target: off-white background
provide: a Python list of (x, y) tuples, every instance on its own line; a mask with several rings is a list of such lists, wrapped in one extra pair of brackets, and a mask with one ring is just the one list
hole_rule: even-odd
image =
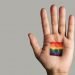
[[(64, 5), (67, 11), (67, 19), (70, 13), (71, 14), (75, 15), (75, 1), (73, 0), (0, 0), (0, 75), (46, 75), (46, 73), (44, 69), (41, 65), (36, 59), (34, 56), (31, 46), (30, 47), (28, 36), (27, 37), (28, 32), (33, 32), (37, 37), (42, 47), (42, 31), (40, 17), (40, 9), (43, 7), (47, 9), (48, 13), (48, 14), (50, 17), (49, 12), (49, 6), (50, 8), (51, 4), (55, 4), (58, 8), (60, 5)], [(75, 64), (75, 58), (73, 61), (72, 67), (70, 73), (70, 75), (74, 75), (75, 73), (75, 66), (74, 62)]]

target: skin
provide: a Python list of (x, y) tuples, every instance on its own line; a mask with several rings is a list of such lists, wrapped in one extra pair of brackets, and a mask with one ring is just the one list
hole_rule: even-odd
[[(65, 10), (64, 6), (61, 6), (59, 9), (59, 21), (57, 18), (57, 7), (54, 5), (53, 4), (50, 8), (51, 20), (51, 25), (49, 25), (49, 23), (46, 10), (47, 9), (43, 8), (41, 10), (40, 16), (41, 14), (41, 19), (43, 34), (44, 38), (43, 43), (43, 47), (41, 48), (35, 36), (31, 33), (28, 34), (31, 46), (32, 46), (35, 56), (43, 66), (46, 70), (47, 71), (47, 75), (68, 75), (69, 73), (70, 68), (72, 63), (74, 50), (74, 23), (75, 25), (74, 21), (74, 19), (75, 21), (74, 16), (70, 15), (68, 21), (68, 30), (66, 30), (66, 8)], [(60, 56), (53, 56), (49, 54), (50, 44), (50, 42), (63, 42), (64, 49), (63, 50), (63, 54), (60, 58)], [(51, 27), (50, 27), (52, 24), (52, 33), (51, 31)]]

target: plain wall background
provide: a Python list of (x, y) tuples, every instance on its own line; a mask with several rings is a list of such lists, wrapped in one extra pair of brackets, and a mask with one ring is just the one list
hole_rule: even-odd
[[(48, 13), (50, 19), (49, 8), (52, 4), (55, 4), (58, 8), (60, 5), (64, 5), (66, 9), (67, 13), (67, 18), (68, 20), (68, 16), (71, 14), (75, 15), (75, 1), (73, 0), (0, 0), (0, 75), (46, 75), (46, 73), (44, 69), (34, 56), (34, 54), (29, 42), (29, 40), (27, 34), (30, 32), (34, 33), (38, 39), (40, 44), (41, 44), (42, 47), (42, 41), (43, 41), (41, 24), (40, 15), (40, 9), (43, 8), (41, 7), (46, 8), (46, 9)], [(70, 73), (70, 75), (74, 75), (75, 73), (74, 68), (75, 70), (75, 58), (73, 61), (72, 67)]]

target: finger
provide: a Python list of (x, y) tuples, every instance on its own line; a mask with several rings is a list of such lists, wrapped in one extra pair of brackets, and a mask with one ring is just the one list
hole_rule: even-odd
[(52, 33), (58, 33), (58, 25), (57, 12), (57, 7), (54, 5), (52, 5), (50, 9), (51, 14), (51, 18), (52, 28)]
[(68, 34), (67, 35), (69, 39), (73, 39), (74, 37), (74, 26), (75, 22), (74, 19), (75, 21), (74, 16), (70, 15), (72, 16), (69, 16), (68, 29)]
[(43, 8), (41, 10), (41, 19), (43, 32), (44, 36), (50, 34), (50, 30), (49, 23), (46, 10)]
[(41, 49), (35, 36), (31, 33), (28, 34), (28, 35), (30, 42), (31, 45), (33, 49), (35, 55), (38, 56), (40, 55), (41, 51)]
[(66, 11), (64, 7), (62, 5), (59, 9), (59, 29), (58, 29), (60, 34), (65, 35), (66, 29), (65, 31), (66, 27), (65, 29), (66, 25), (66, 21), (65, 23), (66, 19), (65, 17), (66, 15)]

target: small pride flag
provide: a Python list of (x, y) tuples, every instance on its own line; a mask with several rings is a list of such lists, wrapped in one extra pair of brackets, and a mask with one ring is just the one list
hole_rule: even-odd
[(63, 42), (50, 42), (50, 55), (58, 56), (62, 56), (63, 46)]

